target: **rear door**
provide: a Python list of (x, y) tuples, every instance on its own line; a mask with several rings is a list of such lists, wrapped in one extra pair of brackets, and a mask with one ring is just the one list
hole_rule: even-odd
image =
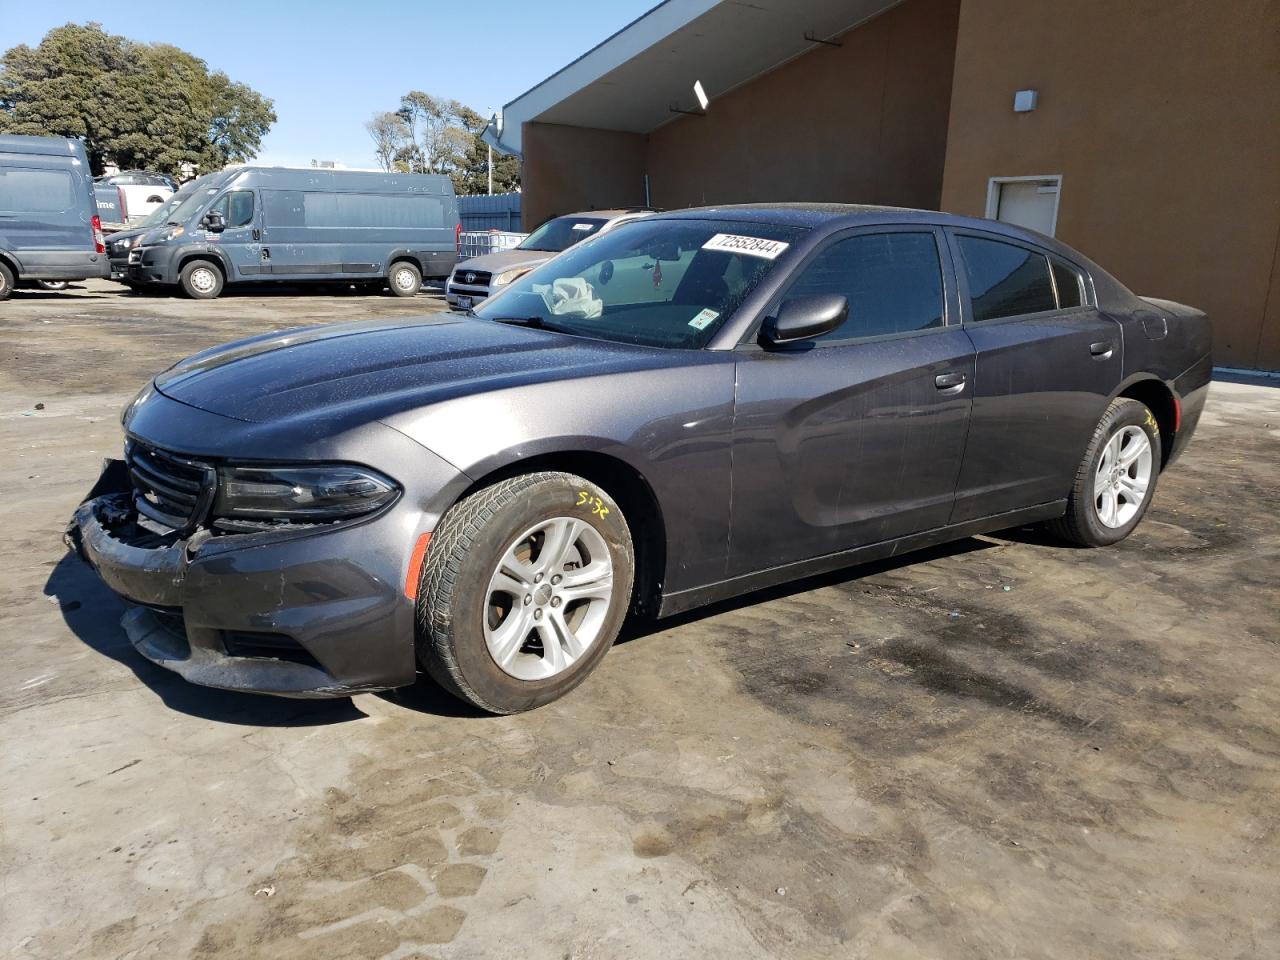
[(943, 526), (950, 514), (965, 441), (974, 366), (974, 349), (960, 326), (957, 291), (942, 232), (926, 225), (906, 228), (871, 228), (842, 234), (814, 253), (779, 299), (815, 294), (843, 294), (851, 308), (844, 326), (819, 340), (779, 349), (741, 348), (735, 413), (730, 577)]
[(16, 251), (29, 250), (92, 250), (92, 229), (82, 215), (85, 203), (79, 177), (72, 172), (70, 157), (47, 157), (14, 153), (0, 156), (0, 247)]
[(958, 485), (953, 522), (1002, 513), (1064, 498), (1090, 437), (1121, 377), (1122, 348), (1120, 326), (1096, 309), (1092, 288), (1083, 270), (1033, 245), (978, 231), (948, 230), (949, 243), (957, 263), (966, 331), (976, 348), (976, 375), (968, 443)]

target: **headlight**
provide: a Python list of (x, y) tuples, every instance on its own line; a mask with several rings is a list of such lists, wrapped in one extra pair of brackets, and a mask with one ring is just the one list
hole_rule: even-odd
[(503, 272), (497, 275), (492, 279), (491, 284), (493, 287), (509, 284), (519, 277), (528, 272), (529, 268), (518, 268)]
[(392, 480), (368, 468), (334, 464), (321, 466), (223, 467), (218, 470), (218, 487), (212, 510), (214, 518), (258, 520), (324, 521), (348, 518), (370, 513), (395, 499), (399, 488)]

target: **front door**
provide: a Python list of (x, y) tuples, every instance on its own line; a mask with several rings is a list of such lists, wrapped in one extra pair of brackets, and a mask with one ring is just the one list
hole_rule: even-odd
[(227, 277), (229, 281), (255, 279), (261, 272), (261, 261), (257, 205), (254, 190), (232, 190), (219, 197), (207, 212), (221, 214), (226, 228), (220, 233), (206, 232), (206, 239), (217, 246), (223, 251), (231, 265), (233, 276)]
[(736, 576), (943, 526), (950, 514), (964, 447), (975, 353), (959, 324), (957, 290), (941, 233), (927, 226), (904, 229), (875, 228), (842, 235), (814, 255), (780, 298), (833, 293), (847, 297), (850, 315), (842, 327), (823, 338), (788, 348), (743, 348), (738, 368), (733, 453), (732, 525), (729, 576)]
[(968, 445), (958, 485), (953, 523), (1064, 499), (1091, 436), (1121, 378), (1122, 349), (1120, 325), (1097, 311), (1088, 279), (1081, 269), (1033, 245), (974, 231), (948, 231), (962, 282), (966, 330), (978, 353)]

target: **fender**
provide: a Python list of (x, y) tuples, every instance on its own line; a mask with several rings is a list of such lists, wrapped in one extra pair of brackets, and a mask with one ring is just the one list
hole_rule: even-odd
[(200, 243), (182, 244), (175, 248), (170, 261), (173, 265), (173, 276), (175, 280), (186, 262), (194, 258), (214, 259), (219, 263), (227, 283), (235, 282), (240, 279), (235, 272), (230, 259), (222, 249), (215, 244), (207, 243)]

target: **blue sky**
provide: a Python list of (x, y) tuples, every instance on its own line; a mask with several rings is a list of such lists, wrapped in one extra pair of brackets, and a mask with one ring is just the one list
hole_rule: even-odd
[(337, 160), (352, 166), (376, 166), (364, 122), (376, 111), (394, 109), (401, 95), (413, 88), (459, 100), (483, 113), (500, 107), (655, 5), (657, 0), (507, 0), (459, 2), (375, 0), (332, 2), (328, 0), (218, 0), (210, 4), (63, 2), (36, 3), (29, 0), (0, 0), (0, 50), (20, 43), (37, 44), (50, 28), (69, 22), (99, 21), (107, 31), (145, 42), (167, 42), (183, 48), (274, 100), (279, 120), (265, 140), (259, 161), (304, 166), (314, 159)]

